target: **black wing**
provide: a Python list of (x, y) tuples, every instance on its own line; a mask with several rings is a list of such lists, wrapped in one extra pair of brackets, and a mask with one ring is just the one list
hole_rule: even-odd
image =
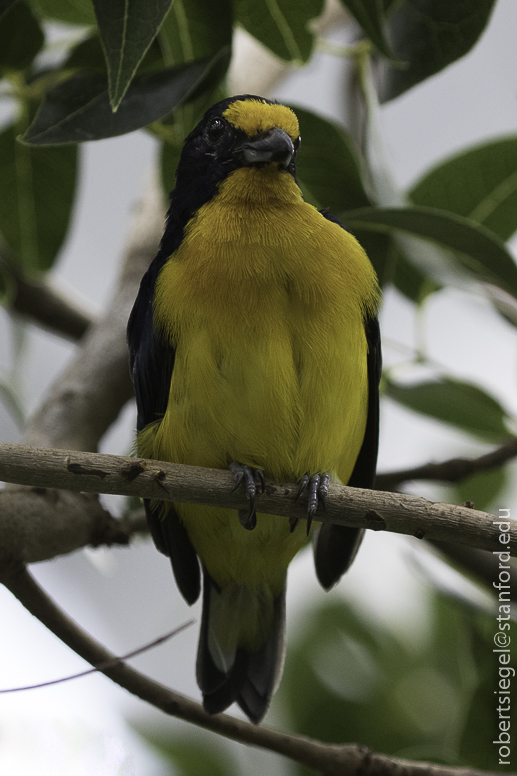
[[(139, 292), (128, 322), (127, 334), (130, 357), (130, 366), (137, 404), (137, 430), (141, 431), (148, 424), (160, 419), (166, 411), (174, 365), (175, 349), (168, 343), (163, 341), (155, 330), (153, 318), (153, 303), (156, 281), (160, 270), (167, 259), (180, 243), (183, 235), (183, 229), (174, 229), (170, 219), (158, 254), (142, 279)], [(186, 531), (173, 505), (167, 505), (166, 513), (161, 502), (154, 502), (144, 499), (148, 525), (157, 549), (170, 558), (177, 585), (187, 602), (191, 605), (200, 596), (200, 576), (199, 563)]]
[[(367, 422), (363, 442), (351, 476), (347, 484), (353, 487), (364, 488), (373, 488), (376, 470), (379, 434), (379, 383), (382, 369), (380, 335), (379, 327), (377, 318), (367, 318), (364, 325), (368, 347), (367, 364), (368, 386), (368, 407)], [(316, 573), (320, 584), (327, 590), (333, 587), (352, 563), (364, 535), (364, 529), (355, 528), (324, 523), (319, 532), (314, 553)], [(326, 213), (322, 213), (330, 220), (337, 223), (344, 228), (338, 220)]]

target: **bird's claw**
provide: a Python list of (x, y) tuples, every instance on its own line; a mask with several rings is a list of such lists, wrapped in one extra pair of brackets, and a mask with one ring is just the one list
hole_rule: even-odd
[(257, 491), (256, 479), (260, 485), (260, 492), (264, 493), (265, 487), (265, 480), (263, 470), (234, 462), (228, 467), (235, 477), (235, 484), (231, 491), (234, 492), (243, 481), (245, 485), (246, 495), (250, 503), (249, 510), (243, 509), (238, 509), (239, 522), (246, 530), (253, 530), (256, 525), (256, 520), (255, 499)]
[[(323, 472), (321, 475), (316, 473), (309, 477), (308, 474), (303, 475), (298, 484), (299, 485), (296, 500), (308, 488), (307, 523), (307, 536), (309, 536), (313, 518), (316, 514), (319, 502), (325, 509), (325, 502), (328, 492), (330, 478), (328, 472)], [(290, 520), (290, 529), (292, 533), (298, 522), (298, 519), (294, 520)]]

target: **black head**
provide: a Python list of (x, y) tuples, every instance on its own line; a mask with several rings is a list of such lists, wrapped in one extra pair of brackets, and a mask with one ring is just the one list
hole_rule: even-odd
[(298, 122), (295, 115), (289, 108), (254, 95), (238, 95), (219, 102), (210, 108), (196, 127), (186, 139), (176, 174), (176, 187), (171, 196), (172, 209), (188, 218), (215, 194), (218, 184), (239, 167), (259, 167), (269, 164), (277, 165), (279, 170), (295, 176), (296, 166), (296, 153), (300, 142)]

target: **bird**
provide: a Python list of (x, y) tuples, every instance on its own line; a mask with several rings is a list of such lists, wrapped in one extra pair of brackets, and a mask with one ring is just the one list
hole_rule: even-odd
[[(206, 505), (144, 500), (149, 527), (156, 548), (170, 558), (177, 587), (189, 605), (203, 595), (196, 673), (206, 712), (218, 714), (236, 702), (253, 723), (260, 723), (280, 682), (285, 655), (285, 601), (287, 566), (312, 535), (317, 578), (325, 590), (332, 588), (351, 564), (363, 536), (361, 529), (311, 521), (324, 504), (330, 481), (365, 488), (373, 487), (378, 449), (380, 354), (378, 311), (380, 294), (374, 269), (355, 237), (332, 215), (305, 202), (295, 176), (300, 137), (298, 119), (291, 108), (257, 95), (230, 96), (211, 107), (184, 141), (159, 250), (143, 278), (127, 325), (130, 366), (137, 404), (137, 454), (145, 458), (233, 471), (235, 487), (243, 489), (243, 507), (238, 510)], [(266, 477), (279, 482), (299, 482), (299, 498), (306, 498), (306, 522), (260, 513), (259, 501)]]

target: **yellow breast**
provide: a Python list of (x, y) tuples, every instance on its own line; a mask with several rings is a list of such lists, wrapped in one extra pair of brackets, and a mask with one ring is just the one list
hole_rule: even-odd
[[(182, 244), (164, 266), (157, 281), (154, 312), (156, 326), (177, 350), (168, 405), (164, 418), (139, 436), (139, 449), (142, 455), (181, 463), (224, 468), (233, 460), (264, 469), (267, 476), (294, 481), (306, 473), (326, 471), (347, 482), (363, 440), (367, 409), (366, 339), (363, 322), (365, 311), (373, 312), (377, 302), (377, 285), (371, 265), (355, 239), (304, 201), (292, 177), (272, 167), (238, 169), (221, 184), (218, 195), (201, 208), (188, 224)], [(224, 532), (229, 516), (236, 523), (235, 512), (202, 510), (183, 505), (180, 509), (196, 549), (203, 558), (203, 546)], [(289, 540), (288, 526), (273, 518), (263, 522), (250, 534), (236, 524), (237, 539), (248, 546), (274, 538), (286, 566), (304, 540)], [(244, 565), (251, 563), (244, 549), (239, 562)], [(226, 560), (219, 571), (228, 573)], [(277, 535), (281, 525), (282, 541)]]

